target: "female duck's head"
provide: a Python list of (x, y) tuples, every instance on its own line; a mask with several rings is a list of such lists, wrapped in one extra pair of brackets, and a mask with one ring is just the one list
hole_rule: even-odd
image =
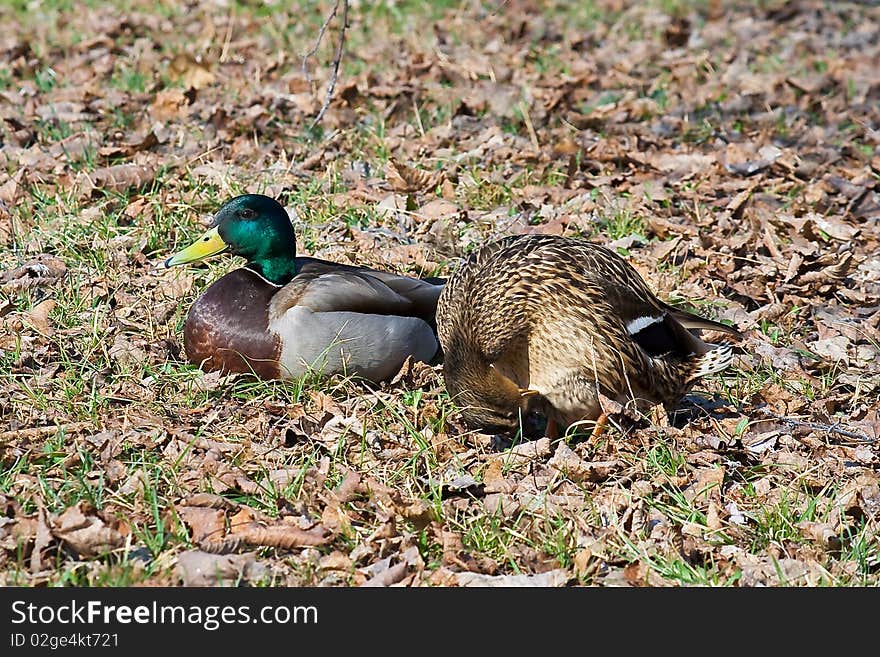
[(282, 285), (290, 281), (296, 274), (296, 245), (294, 231), (287, 213), (278, 202), (265, 195), (249, 194), (236, 197), (227, 202), (215, 216), (210, 229), (194, 243), (166, 260), (165, 267), (199, 261), (212, 255), (227, 251), (246, 259), (248, 267), (256, 271), (273, 283)]

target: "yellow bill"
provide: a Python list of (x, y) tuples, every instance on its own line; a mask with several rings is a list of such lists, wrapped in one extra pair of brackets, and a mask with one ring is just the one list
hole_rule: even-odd
[(219, 235), (217, 227), (213, 227), (206, 232), (199, 240), (168, 258), (165, 262), (165, 268), (187, 263), (195, 262), (224, 251), (228, 246)]

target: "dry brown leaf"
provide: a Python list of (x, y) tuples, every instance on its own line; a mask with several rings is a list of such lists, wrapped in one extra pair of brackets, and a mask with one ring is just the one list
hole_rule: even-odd
[(429, 504), (422, 500), (417, 500), (397, 510), (402, 516), (411, 522), (418, 528), (422, 528), (432, 522), (435, 518), (435, 511)]
[(405, 165), (392, 158), (388, 161), (386, 169), (386, 178), (394, 191), (404, 193), (416, 193), (429, 191), (437, 186), (439, 177), (436, 173), (432, 173)]
[(361, 586), (368, 587), (386, 587), (400, 582), (405, 578), (408, 570), (408, 566), (406, 562), (401, 562), (378, 572), (372, 577), (364, 582)]
[(850, 342), (848, 338), (842, 335), (809, 343), (807, 344), (813, 352), (833, 362), (842, 362), (844, 365), (849, 363), (848, 349)]
[(509, 453), (504, 460), (506, 465), (510, 466), (527, 464), (533, 461), (543, 459), (550, 455), (551, 451), (551, 442), (549, 438), (545, 437), (535, 440), (531, 440), (519, 443), (510, 449)]
[(15, 207), (19, 200), (26, 191), (25, 186), (27, 183), (27, 170), (21, 167), (0, 186), (0, 201), (6, 204), (7, 208)]
[[(424, 568), (424, 563), (417, 547), (411, 545), (399, 555), (392, 555), (360, 570), (369, 577), (362, 585), (368, 587), (386, 587), (401, 583), (406, 579), (409, 572), (413, 570), (420, 571)], [(392, 564), (393, 560), (398, 562)]]
[(581, 458), (564, 442), (560, 442), (554, 455), (548, 462), (549, 466), (574, 482), (591, 481), (596, 482), (606, 480), (615, 470), (619, 469), (620, 465), (617, 461), (588, 462)]
[(322, 511), (321, 518), (321, 524), (329, 531), (335, 534), (345, 534), (349, 532), (351, 528), (351, 519), (347, 511), (341, 507), (339, 501), (331, 498)]
[(583, 548), (576, 553), (573, 560), (573, 567), (575, 574), (579, 577), (584, 577), (595, 571), (599, 565), (599, 560), (589, 548)]
[(144, 363), (148, 357), (147, 353), (142, 349), (134, 344), (121, 334), (117, 334), (109, 350), (109, 354), (112, 359), (124, 367), (129, 367), (138, 366)]
[(724, 479), (727, 470), (723, 467), (706, 468), (702, 468), (696, 471), (696, 479), (684, 492), (685, 498), (690, 502), (699, 505), (707, 504), (711, 500), (715, 500), (720, 501), (721, 489)]
[(60, 258), (47, 254), (40, 254), (21, 266), (4, 272), (0, 278), (0, 282), (4, 291), (16, 291), (54, 284), (59, 279), (67, 274), (67, 266)]
[(455, 218), (459, 216), (461, 209), (459, 205), (444, 198), (430, 200), (416, 210), (417, 215), (429, 220), (437, 220), (445, 218)]
[(721, 518), (719, 504), (714, 500), (710, 500), (706, 516), (706, 524), (709, 529), (714, 530), (719, 530), (724, 526)]
[(156, 95), (150, 108), (150, 112), (154, 118), (159, 121), (167, 121), (179, 118), (187, 114), (189, 100), (181, 89), (175, 88), (159, 91)]
[(168, 71), (171, 79), (181, 82), (185, 87), (195, 89), (201, 89), (210, 85), (214, 82), (215, 76), (210, 67), (201, 57), (194, 57), (186, 53), (179, 53), (170, 62)]
[(45, 299), (38, 304), (25, 315), (28, 322), (41, 334), (45, 336), (50, 336), (54, 334), (49, 315), (58, 303), (52, 299)]
[(12, 240), (17, 233), (22, 233), (25, 228), (21, 223), (21, 219), (13, 216), (13, 210), (24, 193), (27, 182), (27, 170), (23, 167), (20, 168), (0, 186), (0, 244), (5, 244)]
[(235, 503), (226, 498), (219, 495), (204, 493), (196, 493), (183, 499), (180, 504), (182, 506), (212, 508), (212, 509), (235, 510), (239, 507)]
[(125, 193), (132, 189), (142, 189), (151, 183), (154, 179), (157, 169), (154, 165), (130, 163), (124, 163), (96, 169), (90, 172), (82, 172), (78, 174), (75, 182), (79, 199), (87, 199), (98, 191)]
[(264, 526), (254, 523), (250, 523), (246, 525), (234, 525), (230, 527), (230, 535), (241, 540), (250, 545), (291, 549), (300, 547), (325, 545), (331, 541), (331, 537), (323, 525), (315, 525), (311, 529), (305, 530), (287, 523), (279, 523), (274, 525)]
[(31, 572), (36, 573), (42, 571), (44, 567), (43, 554), (44, 550), (50, 545), (53, 539), (53, 535), (48, 514), (41, 503), (38, 510), (37, 523), (33, 547), (30, 558), (30, 568)]
[(353, 567), (353, 562), (349, 555), (336, 550), (322, 557), (319, 562), (318, 567), (323, 571), (333, 570), (338, 571), (351, 571)]
[(256, 553), (248, 553), (236, 555), (218, 555), (198, 550), (189, 550), (178, 555), (176, 569), (177, 576), (181, 579), (184, 586), (198, 586), (239, 585), (250, 581), (263, 579), (267, 573), (267, 569), (256, 561)]
[(477, 573), (465, 572), (455, 574), (455, 582), (458, 586), (467, 587), (560, 587), (566, 585), (572, 576), (567, 570), (558, 569), (532, 575), (488, 575)]
[(52, 535), (63, 542), (75, 552), (84, 557), (97, 557), (122, 546), (126, 540), (120, 532), (110, 527), (102, 520), (88, 511), (85, 503), (81, 502), (74, 506), (69, 508), (59, 516), (51, 520)]
[(839, 549), (841, 541), (833, 524), (825, 522), (803, 521), (797, 524), (797, 526), (803, 536), (827, 549)]
[(342, 503), (350, 502), (357, 498), (360, 494), (361, 475), (353, 470), (349, 470), (342, 481), (337, 488), (335, 492), (338, 500)]
[(226, 529), (226, 516), (224, 510), (197, 506), (177, 506), (176, 511), (190, 529), (191, 535), (191, 541), (195, 544), (200, 544), (205, 541), (215, 542), (223, 539)]
[(132, 142), (111, 146), (105, 146), (98, 149), (98, 153), (102, 156), (108, 158), (126, 157), (127, 158), (139, 152), (149, 150), (160, 143), (160, 134), (163, 140), (167, 140), (168, 135), (161, 125), (157, 124), (144, 136)]
[(503, 474), (504, 462), (504, 458), (500, 456), (490, 460), (486, 468), (483, 473), (482, 480), (484, 484), (484, 491), (488, 493), (500, 492), (501, 493), (508, 493), (513, 491), (515, 487), (514, 483), (507, 480)]

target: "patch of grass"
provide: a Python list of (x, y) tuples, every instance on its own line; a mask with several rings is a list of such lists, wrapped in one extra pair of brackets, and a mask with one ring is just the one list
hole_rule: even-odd
[(125, 64), (119, 64), (114, 70), (109, 82), (110, 86), (124, 91), (136, 93), (142, 93), (146, 91), (148, 84), (148, 77), (143, 72), (132, 66)]
[(467, 171), (465, 183), (458, 186), (458, 193), (462, 195), (462, 202), (468, 207), (478, 210), (490, 210), (504, 206), (509, 206), (513, 200), (511, 188), (508, 184), (491, 181), (488, 174), (477, 167), (470, 167)]
[(628, 208), (619, 208), (602, 216), (599, 220), (597, 227), (604, 236), (611, 240), (615, 240), (632, 235), (640, 236), (644, 240), (647, 227), (644, 218), (636, 214)]

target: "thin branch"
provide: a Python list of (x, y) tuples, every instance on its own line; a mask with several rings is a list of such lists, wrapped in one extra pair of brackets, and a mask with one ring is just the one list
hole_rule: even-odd
[[(345, 37), (348, 25), (347, 20), (349, 3), (348, 0), (341, 0), (342, 4), (342, 12), (339, 31), (339, 40), (333, 62), (331, 76), (329, 81), (326, 95), (320, 111), (314, 120), (311, 127), (313, 128), (320, 122), (328, 108), (332, 99), (338, 77), (339, 70), (344, 49)], [(332, 13), (335, 13), (340, 0), (338, 0)]]
[(219, 63), (224, 63), (228, 60), (230, 46), (234, 28), (235, 21), (235, 17), (231, 9), (230, 10), (227, 22), (227, 27), (221, 52), (218, 59)]
[(334, 93), (343, 54), (346, 33), (348, 26), (347, 20), (349, 5), (348, 0), (336, 0), (335, 4), (321, 26), (313, 47), (302, 56), (302, 69), (304, 76), (310, 85), (314, 84), (308, 69), (308, 59), (315, 56), (322, 42), (327, 29), (332, 21), (338, 15), (340, 4), (342, 8), (339, 32), (339, 38), (332, 66), (332, 70), (325, 97), (319, 112), (311, 124), (311, 128), (315, 127), (321, 120), (328, 109)]
[(860, 433), (846, 430), (839, 427), (839, 423), (829, 424), (800, 420), (793, 418), (778, 415), (768, 410), (762, 410), (764, 414), (785, 424), (791, 427), (804, 427), (832, 434), (835, 434), (865, 442), (875, 442), (875, 439)]
[(325, 32), (331, 22), (337, 13), (339, 5), (339, 0), (337, 0), (332, 10), (323, 23), (320, 29), (314, 45), (311, 49), (302, 56), (302, 70), (305, 77), (310, 84), (312, 81), (307, 64), (308, 59), (316, 54), (319, 47), (322, 42)]
[(536, 132), (531, 119), (528, 106), (524, 100), (519, 103), (521, 112), (531, 141), (535, 151), (540, 151), (540, 146)]

